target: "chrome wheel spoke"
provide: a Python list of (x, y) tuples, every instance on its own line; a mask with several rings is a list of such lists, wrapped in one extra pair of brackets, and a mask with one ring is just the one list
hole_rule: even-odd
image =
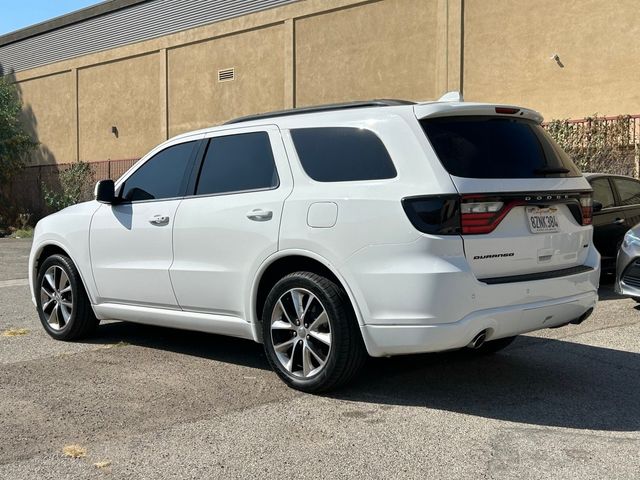
[(68, 309), (71, 309), (72, 307), (72, 302), (68, 300), (62, 299), (59, 303)]
[(293, 373), (293, 365), (296, 348), (298, 344), (298, 342), (294, 342), (293, 345), (290, 356), (288, 360), (285, 365), (285, 367), (289, 372)]
[(295, 330), (295, 326), (288, 322), (286, 322), (281, 320), (277, 320), (272, 323), (272, 329), (281, 330)]
[(61, 269), (59, 269), (60, 272), (58, 278), (58, 285), (57, 289), (60, 294), (64, 288), (69, 284), (69, 280), (67, 274)]
[(71, 316), (71, 309), (65, 306), (63, 302), (58, 304), (59, 311), (62, 315), (62, 319), (63, 319), (65, 325), (67, 324)]
[[(56, 291), (55, 280), (54, 275), (55, 277), (55, 268), (54, 268), (47, 270), (47, 273), (45, 273), (44, 278), (46, 282), (50, 288), (50, 291), (54, 292)], [(43, 287), (44, 289), (44, 284)]]
[(61, 290), (60, 289), (60, 294), (64, 294), (72, 291), (72, 286), (71, 288), (70, 282), (66, 287)]
[(323, 343), (328, 346), (332, 345), (331, 344), (331, 334), (329, 333), (320, 332), (314, 331), (308, 332), (311, 337)]
[(274, 345), (274, 349), (278, 352), (285, 352), (294, 344), (298, 341), (298, 337), (293, 337), (293, 338), (284, 342)]
[(50, 299), (41, 305), (44, 312), (46, 312), (49, 308), (51, 305), (56, 303), (55, 299)]
[(58, 310), (59, 312), (58, 304), (56, 303), (48, 319), (48, 324), (57, 329), (61, 328), (60, 324)]
[(302, 319), (304, 311), (303, 302), (303, 293), (299, 290), (291, 290), (291, 296), (292, 300), (298, 319)]
[(309, 326), (309, 330), (313, 331), (317, 331), (319, 327), (325, 324), (328, 324), (328, 317), (326, 313), (326, 311), (322, 310), (322, 311)]
[(310, 351), (307, 345), (303, 345), (302, 357), (303, 371), (303, 376), (306, 377), (308, 376), (312, 369), (310, 354)]
[(327, 364), (327, 359), (325, 358), (321, 358), (315, 351), (310, 341), (307, 344), (307, 348), (311, 354), (316, 360), (320, 365), (322, 367), (326, 362)]

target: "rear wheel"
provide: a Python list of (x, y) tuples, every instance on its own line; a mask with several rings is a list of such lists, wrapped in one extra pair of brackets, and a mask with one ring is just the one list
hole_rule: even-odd
[(366, 351), (348, 298), (343, 290), (329, 279), (309, 272), (295, 272), (284, 277), (273, 287), (266, 300), (262, 316), (263, 341), (266, 355), (273, 369), (288, 386), (306, 392), (318, 392), (337, 388), (351, 380), (366, 360)]
[(56, 254), (45, 259), (39, 269), (37, 279), (37, 288), (36, 293), (37, 309), (41, 322), (49, 335), (58, 340), (76, 340), (87, 336), (94, 331), (99, 322), (94, 314), (77, 269), (71, 260), (63, 255)]
[(470, 350), (475, 353), (480, 355), (487, 354), (492, 354), (504, 349), (510, 345), (518, 336), (513, 336), (511, 337), (506, 337), (494, 340), (488, 341), (482, 344), (479, 348), (471, 349)]

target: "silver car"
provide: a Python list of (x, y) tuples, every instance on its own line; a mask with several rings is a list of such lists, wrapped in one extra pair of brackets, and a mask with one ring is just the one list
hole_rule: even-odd
[(631, 297), (640, 303), (640, 224), (637, 224), (625, 234), (624, 238), (617, 256), (616, 267), (616, 276), (615, 289), (617, 293)]

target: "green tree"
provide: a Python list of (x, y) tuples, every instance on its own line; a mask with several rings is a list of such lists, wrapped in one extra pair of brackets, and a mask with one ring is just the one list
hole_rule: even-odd
[(25, 130), (20, 120), (22, 105), (16, 87), (0, 76), (0, 189), (10, 181), (14, 175), (22, 169), (28, 154), (37, 146), (37, 142), (32, 139)]

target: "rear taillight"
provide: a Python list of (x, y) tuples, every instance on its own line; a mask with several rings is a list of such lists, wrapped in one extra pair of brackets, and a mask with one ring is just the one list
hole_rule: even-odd
[(593, 212), (592, 201), (592, 193), (585, 193), (580, 195), (580, 201), (582, 217), (582, 225), (591, 225), (592, 223)]
[(592, 193), (571, 192), (569, 193), (508, 193), (496, 195), (487, 194), (445, 195), (405, 198), (402, 202), (405, 212), (416, 229), (424, 233), (444, 235), (459, 234), (468, 235), (492, 233), (514, 207), (523, 206), (535, 206), (542, 207), (558, 204), (565, 204), (577, 222), (583, 225), (592, 225)]
[(463, 196), (461, 204), (461, 232), (464, 234), (484, 234), (492, 232), (513, 207), (523, 203), (516, 200), (506, 202), (498, 198), (488, 198), (474, 195), (472, 196)]
[(424, 233), (440, 235), (461, 234), (459, 213), (460, 197), (457, 195), (440, 195), (438, 196), (431, 196), (408, 198), (402, 200), (403, 207), (409, 219), (416, 229)]

